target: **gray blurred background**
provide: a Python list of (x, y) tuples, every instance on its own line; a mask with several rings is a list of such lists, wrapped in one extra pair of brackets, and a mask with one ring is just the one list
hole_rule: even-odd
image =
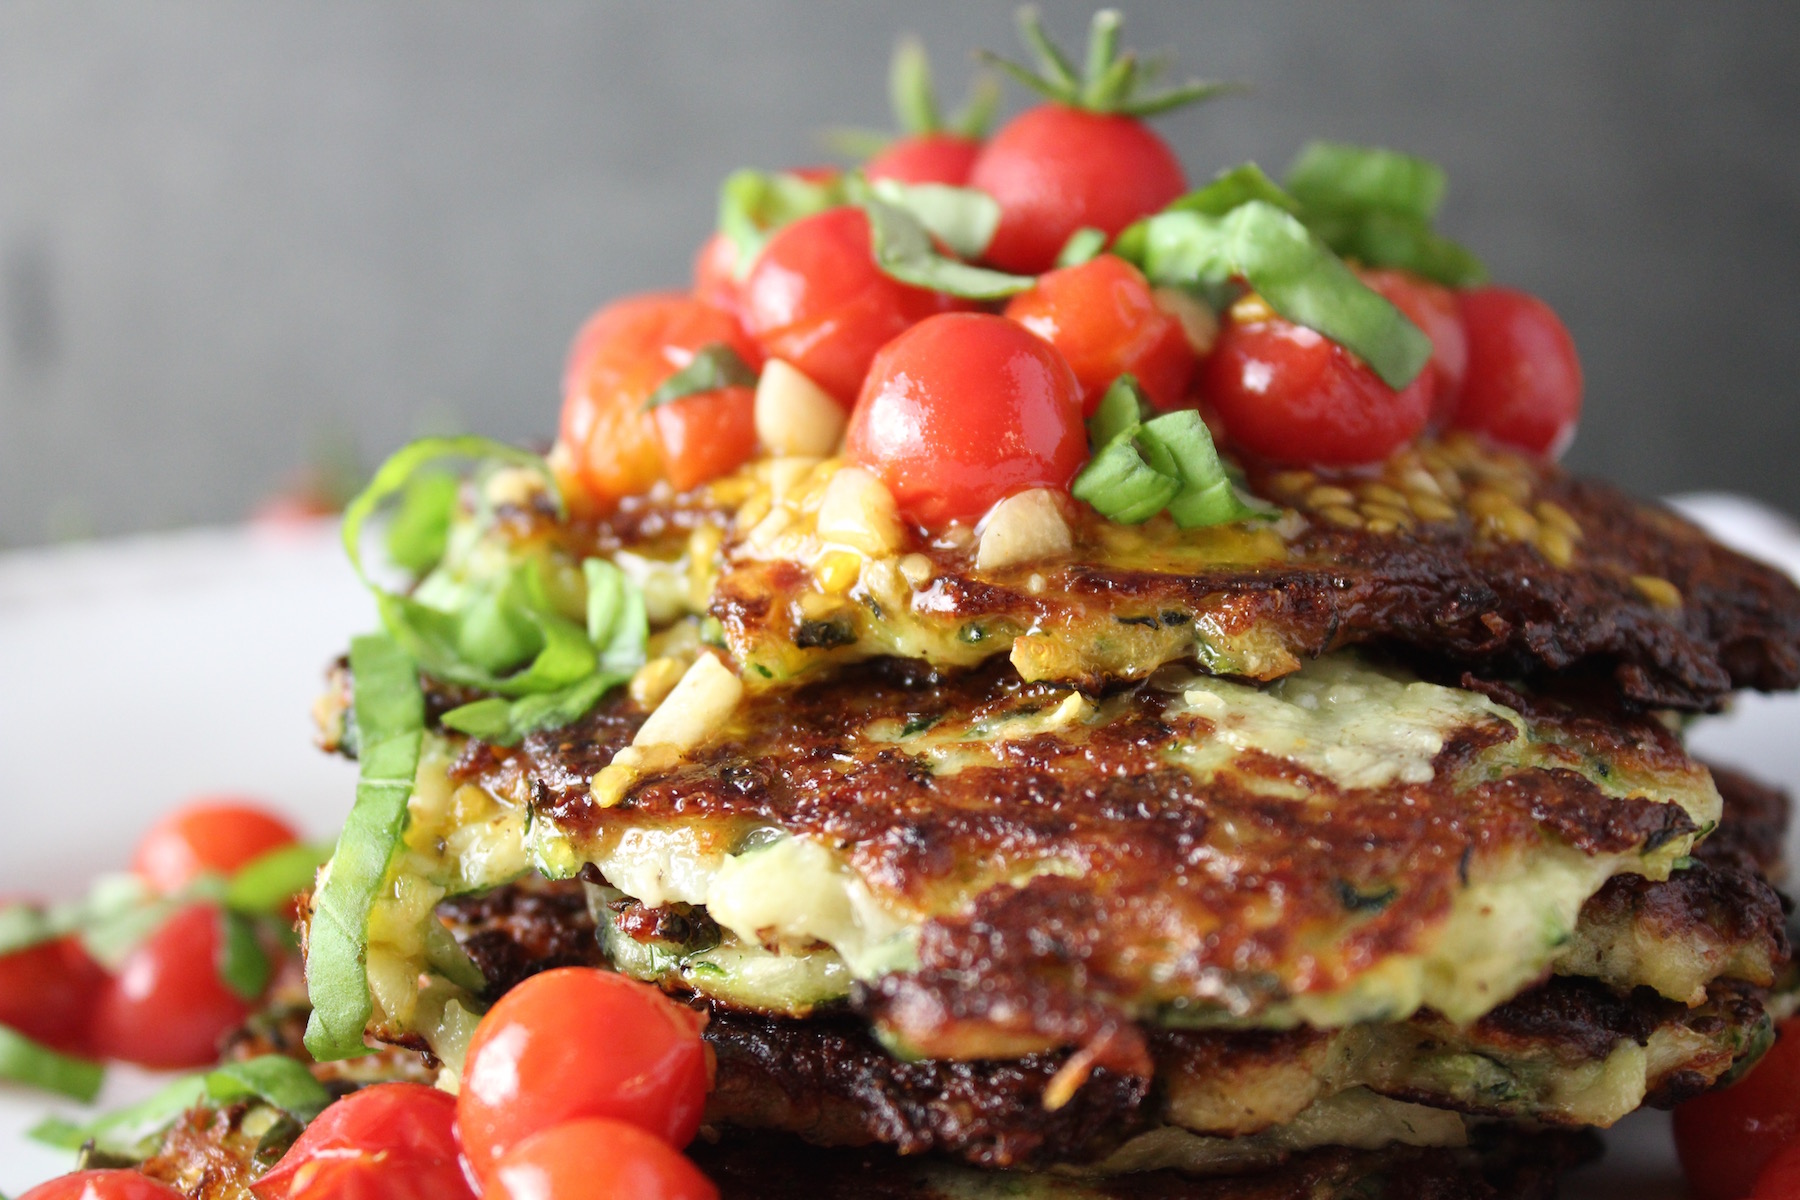
[[(306, 462), (358, 460), (366, 467), (411, 434), (461, 429), (521, 440), (553, 431), (560, 360), (569, 335), (591, 307), (625, 291), (683, 284), (692, 251), (710, 227), (717, 181), (735, 165), (791, 165), (823, 158), (814, 134), (825, 124), (887, 125), (884, 70), (894, 35), (908, 29), (925, 36), (948, 92), (960, 93), (974, 45), (1014, 50), (1010, 3), (538, 3), (0, 0), (0, 546), (235, 519)], [(1439, 3), (1126, 2), (1128, 43), (1178, 48), (1184, 69), (1254, 83), (1256, 92), (1162, 121), (1196, 180), (1249, 157), (1277, 169), (1311, 135), (1386, 144), (1439, 159), (1453, 180), (1442, 227), (1483, 254), (1497, 278), (1545, 295), (1571, 325), (1588, 371), (1588, 411), (1572, 461), (1648, 493), (1731, 487), (1800, 511), (1800, 3), (1654, 0)], [(1089, 7), (1047, 3), (1052, 31), (1079, 40)]]

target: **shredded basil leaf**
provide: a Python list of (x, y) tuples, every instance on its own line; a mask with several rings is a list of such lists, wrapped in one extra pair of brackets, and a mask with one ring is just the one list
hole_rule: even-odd
[(1056, 268), (1065, 268), (1083, 264), (1098, 256), (1105, 247), (1107, 240), (1105, 232), (1095, 227), (1083, 227), (1074, 232), (1059, 252), (1055, 262)]
[(219, 914), (221, 933), (217, 964), (219, 977), (233, 992), (246, 1002), (253, 1002), (261, 996), (273, 973), (273, 966), (258, 937), (256, 927), (247, 916), (223, 909)]
[(867, 184), (868, 194), (911, 215), (954, 254), (965, 259), (979, 258), (989, 247), (1001, 220), (1000, 206), (990, 195), (977, 189), (939, 184), (909, 184), (891, 179), (878, 179)]
[(837, 178), (815, 181), (792, 174), (742, 169), (728, 176), (720, 192), (718, 227), (732, 242), (737, 250), (736, 271), (739, 279), (746, 275), (771, 235), (789, 223), (843, 203), (843, 182)]
[(1286, 189), (1306, 206), (1333, 209), (1345, 208), (1383, 210), (1404, 213), (1428, 222), (1435, 217), (1447, 188), (1445, 171), (1427, 160), (1380, 148), (1316, 141), (1305, 144), (1286, 173)]
[(332, 1102), (331, 1094), (300, 1062), (287, 1056), (270, 1054), (221, 1066), (204, 1075), (207, 1097), (217, 1103), (226, 1104), (255, 1097), (282, 1110), (303, 1124), (309, 1123)]
[(1108, 390), (1088, 427), (1097, 452), (1072, 483), (1070, 493), (1112, 520), (1127, 524), (1140, 524), (1166, 508), (1179, 527), (1192, 528), (1273, 515), (1273, 511), (1243, 499), (1233, 485), (1202, 418), (1193, 410), (1180, 410), (1144, 420), (1148, 406), (1133, 376), (1121, 375)]
[(1293, 215), (1266, 201), (1251, 200), (1218, 217), (1184, 211), (1160, 213), (1141, 222), (1143, 232), (1125, 243), (1142, 257), (1139, 264), (1153, 283), (1211, 287), (1241, 277), (1284, 318), (1322, 333), (1360, 356), (1391, 388), (1403, 388), (1421, 371), (1433, 352), (1429, 339), (1387, 300), (1366, 285)]
[(21, 903), (10, 903), (0, 907), (0, 956), (12, 954), (55, 939), (68, 932), (60, 928), (53, 916), (38, 906)]
[(63, 1054), (34, 1041), (6, 1026), (0, 1024), (0, 1079), (74, 1098), (83, 1102), (91, 1102), (98, 1093), (104, 1077), (104, 1067), (96, 1062)]
[(705, 345), (695, 352), (691, 362), (671, 375), (643, 401), (642, 410), (647, 411), (688, 397), (739, 386), (750, 387), (757, 383), (757, 374), (731, 346), (716, 342)]
[(459, 596), (455, 610), (441, 608), (417, 597), (387, 590), (371, 578), (361, 557), (362, 528), (386, 499), (402, 491), (416, 474), (446, 457), (463, 457), (528, 468), (541, 476), (556, 496), (546, 463), (538, 456), (481, 437), (418, 440), (396, 453), (378, 471), (369, 486), (346, 510), (342, 536), (353, 567), (374, 596), (386, 630), (430, 673), (447, 681), (511, 696), (555, 691), (581, 680), (594, 669), (593, 652), (580, 628), (559, 613), (548, 597), (537, 562), (522, 563), (498, 579), (482, 581)]
[(1165, 211), (1185, 211), (1221, 217), (1234, 208), (1254, 200), (1266, 202), (1291, 213), (1299, 213), (1301, 206), (1298, 200), (1276, 183), (1256, 163), (1246, 163), (1220, 172), (1206, 185), (1171, 202)]
[(1025, 291), (1035, 285), (1035, 277), (1014, 275), (973, 266), (938, 253), (926, 227), (914, 214), (879, 199), (867, 200), (863, 205), (869, 220), (875, 263), (889, 276), (908, 284), (970, 299), (998, 299)]
[(427, 923), (425, 934), (426, 962), (438, 975), (469, 992), (479, 994), (487, 983), (480, 969), (447, 928), (439, 920), (433, 919)]
[(401, 833), (418, 765), (425, 719), (424, 703), (415, 664), (394, 638), (370, 634), (353, 640), (350, 659), (355, 685), (353, 708), (360, 735), (360, 771), (356, 799), (315, 897), (306, 965), (308, 992), (313, 1007), (304, 1042), (319, 1062), (365, 1053), (364, 1029), (374, 1009), (366, 974), (368, 921), (373, 902)]
[(232, 911), (255, 916), (278, 916), (294, 897), (312, 888), (318, 868), (330, 857), (331, 847), (314, 844), (297, 843), (265, 853), (239, 869), (229, 878), (223, 902)]
[(387, 530), (385, 544), (388, 558), (398, 566), (416, 575), (422, 574), (443, 557), (460, 488), (458, 479), (449, 473), (433, 470), (420, 472), (407, 481), (397, 510)]
[(1431, 226), (1447, 187), (1444, 170), (1426, 160), (1384, 149), (1313, 141), (1304, 147), (1288, 170), (1287, 188), (1302, 205), (1302, 218), (1336, 253), (1374, 267), (1398, 267), (1453, 287), (1472, 286), (1484, 281), (1487, 273), (1478, 259), (1462, 246), (1436, 233)]
[(580, 681), (555, 692), (528, 696), (512, 701), (491, 697), (455, 708), (440, 718), (445, 726), (498, 745), (515, 745), (532, 731), (568, 725), (588, 713), (608, 689), (629, 680), (646, 659), (648, 622), (642, 594), (613, 563), (597, 558), (584, 560), (583, 571), (588, 588), (587, 637), (598, 653), (597, 671)]
[(99, 1152), (129, 1160), (140, 1160), (154, 1152), (165, 1131), (189, 1109), (208, 1101), (222, 1105), (256, 1097), (282, 1110), (303, 1124), (312, 1121), (331, 1101), (330, 1094), (299, 1061), (280, 1055), (268, 1055), (222, 1066), (210, 1072), (179, 1077), (142, 1102), (81, 1124), (54, 1117), (41, 1122), (27, 1133), (34, 1140), (60, 1149), (77, 1150), (91, 1141)]

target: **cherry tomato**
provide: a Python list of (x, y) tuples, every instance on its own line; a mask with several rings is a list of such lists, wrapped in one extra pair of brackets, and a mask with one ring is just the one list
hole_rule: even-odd
[(1674, 1118), (1676, 1148), (1695, 1200), (1736, 1200), (1748, 1194), (1765, 1164), (1786, 1146), (1800, 1139), (1800, 1018), (1780, 1023), (1776, 1042), (1748, 1074), (1728, 1088), (1706, 1093), (1677, 1107)]
[(287, 822), (261, 808), (224, 798), (201, 800), (170, 813), (150, 829), (139, 842), (132, 864), (133, 870), (158, 892), (175, 893), (206, 872), (229, 874), (269, 852), (297, 842), (297, 833)]
[(88, 1034), (97, 1001), (108, 980), (105, 971), (87, 955), (77, 938), (69, 937), (47, 942), (0, 957), (0, 1024), (64, 1053), (88, 1053)]
[(1069, 366), (1054, 348), (1013, 320), (988, 314), (947, 314), (928, 319), (889, 344), (877, 355), (847, 432), (847, 455), (883, 480), (902, 511), (929, 527), (978, 518), (1005, 497), (1034, 487), (1065, 489), (1088, 457), (1080, 388)]
[(702, 245), (695, 259), (693, 271), (693, 290), (695, 297), (704, 303), (729, 313), (738, 314), (741, 302), (740, 283), (736, 276), (737, 250), (735, 243), (723, 233), (714, 233)]
[(1459, 304), (1468, 342), (1468, 371), (1452, 422), (1453, 427), (1481, 431), (1499, 442), (1552, 458), (1559, 456), (1573, 439), (1583, 394), (1583, 375), (1571, 335), (1552, 309), (1542, 301), (1518, 290), (1489, 287), (1460, 293)]
[(710, 1055), (701, 1038), (705, 1017), (667, 998), (655, 988), (609, 972), (583, 968), (561, 968), (531, 977), (503, 996), (481, 1021), (468, 1049), (457, 1117), (462, 1146), (477, 1173), (487, 1179), (500, 1158), (530, 1135), (568, 1121), (591, 1117), (608, 1117), (635, 1124), (676, 1147), (685, 1146), (698, 1128), (712, 1069)]
[(183, 1193), (132, 1170), (108, 1169), (81, 1171), (62, 1176), (35, 1187), (21, 1196), (18, 1200), (183, 1200)]
[(391, 1083), (364, 1088), (330, 1105), (303, 1133), (273, 1169), (249, 1187), (259, 1200), (475, 1200), (461, 1166), (455, 1134), (456, 1097), (420, 1083)]
[(1433, 421), (1448, 421), (1454, 412), (1468, 368), (1468, 344), (1455, 292), (1401, 269), (1365, 269), (1358, 272), (1362, 281), (1385, 297), (1427, 335), (1433, 344), (1433, 355), (1429, 365), (1435, 376)]
[(197, 1067), (215, 1062), (220, 1037), (241, 1024), (251, 1007), (221, 981), (217, 970), (221, 946), (221, 919), (218, 910), (206, 903), (184, 907), (130, 953), (117, 974), (100, 993), (93, 1019), (92, 1042), (98, 1054), (156, 1068)]
[(1096, 113), (1055, 104), (1043, 104), (1028, 110), (1004, 127), (987, 143), (970, 174), (968, 185), (991, 194), (1000, 204), (1003, 218), (984, 259), (1003, 270), (1032, 274), (1049, 270), (1070, 236), (1083, 227), (1097, 227), (1111, 238), (1133, 221), (1161, 209), (1185, 191), (1188, 185), (1179, 161), (1165, 141), (1138, 118)]
[(1430, 370), (1423, 371), (1406, 387), (1396, 393), (1355, 355), (1315, 331), (1271, 315), (1244, 322), (1234, 315), (1222, 326), (1217, 343), (1202, 368), (1203, 391), (1232, 443), (1267, 459), (1281, 463), (1333, 465), (1381, 461), (1422, 431), (1430, 414), (1435, 380)]
[(840, 207), (796, 221), (779, 231), (763, 249), (744, 284), (745, 323), (766, 354), (789, 362), (849, 409), (854, 400), (876, 351), (921, 319), (957, 306), (951, 297), (899, 283), (879, 270), (872, 256), (868, 219), (860, 208)]
[(595, 314), (576, 337), (565, 372), (561, 438), (585, 495), (602, 509), (626, 496), (642, 493), (664, 477), (683, 490), (745, 462), (754, 451), (754, 392), (749, 387), (729, 387), (680, 399), (645, 413), (643, 403), (667, 378), (691, 362), (696, 351), (713, 344), (725, 344), (754, 366), (762, 357), (731, 315), (685, 295), (647, 294), (615, 302)]
[(1185, 398), (1197, 359), (1178, 320), (1157, 306), (1147, 281), (1136, 268), (1116, 256), (1103, 254), (1083, 264), (1046, 273), (1033, 289), (1011, 299), (1004, 314), (1051, 343), (1066, 359), (1082, 389), (1084, 413), (1091, 416), (1108, 387), (1121, 373), (1132, 373), (1154, 404), (1163, 409), (1178, 407)]
[(871, 180), (885, 178), (909, 184), (931, 183), (965, 187), (983, 144), (978, 139), (944, 132), (935, 132), (898, 138), (867, 161), (863, 169), (865, 176)]
[(1800, 1200), (1800, 1144), (1790, 1144), (1772, 1158), (1758, 1175), (1753, 1189), (1749, 1194), (1749, 1200)]
[(493, 1172), (494, 1183), (485, 1192), (485, 1200), (717, 1200), (718, 1190), (690, 1160), (663, 1141), (632, 1124), (603, 1118), (590, 1118), (557, 1125), (526, 1138), (500, 1159)]

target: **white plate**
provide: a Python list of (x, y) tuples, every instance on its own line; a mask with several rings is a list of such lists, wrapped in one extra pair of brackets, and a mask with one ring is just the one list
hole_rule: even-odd
[[(333, 837), (351, 799), (354, 770), (311, 747), (309, 711), (325, 665), (374, 620), (372, 605), (351, 576), (329, 524), (280, 532), (231, 528), (0, 556), (0, 762), (5, 763), (7, 835), (0, 843), (0, 894), (75, 895), (95, 872), (123, 866), (139, 833), (160, 813), (198, 792), (238, 791), (262, 798), (319, 838)], [(1800, 699), (1746, 697), (1731, 715), (1704, 723), (1692, 739), (1697, 751), (1800, 789)], [(1682, 1195), (1662, 1113), (1632, 1117), (1611, 1134), (1608, 1160), (1567, 1189), (1572, 1196), (1652, 1200)], [(76, 1113), (79, 1107), (0, 1085), (0, 1191), (12, 1195), (70, 1166), (68, 1156), (28, 1142), (23, 1131), (49, 1111)], [(1800, 535), (1769, 511), (1729, 497), (1704, 497), (1685, 506), (1724, 537), (1800, 575)], [(100, 1104), (112, 1105), (145, 1095), (156, 1079), (145, 1072), (114, 1070)]]

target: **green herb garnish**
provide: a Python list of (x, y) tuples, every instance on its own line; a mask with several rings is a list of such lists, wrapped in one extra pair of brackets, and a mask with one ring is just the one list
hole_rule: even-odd
[(267, 852), (243, 866), (229, 879), (223, 901), (229, 910), (250, 915), (278, 916), (293, 897), (311, 888), (318, 869), (330, 856), (330, 847), (314, 844), (299, 843)]
[(1116, 250), (1139, 264), (1153, 283), (1208, 288), (1243, 279), (1282, 317), (1317, 331), (1357, 354), (1392, 388), (1404, 388), (1423, 368), (1433, 352), (1430, 340), (1395, 307), (1366, 284), (1294, 215), (1265, 200), (1248, 200), (1218, 217), (1194, 211), (1168, 211), (1143, 220), (1122, 234)]
[(8, 1027), (0, 1025), (0, 1079), (56, 1093), (89, 1103), (98, 1093), (104, 1077), (104, 1067), (99, 1063), (61, 1053), (34, 1041)]
[(1104, 231), (1093, 227), (1083, 227), (1073, 233), (1058, 254), (1054, 264), (1058, 269), (1080, 265), (1092, 260), (1102, 252), (1108, 240)]
[(1436, 233), (1431, 226), (1448, 186), (1444, 170), (1427, 160), (1384, 149), (1314, 141), (1303, 148), (1286, 175), (1287, 191), (1300, 203), (1302, 220), (1339, 254), (1370, 266), (1401, 268), (1449, 286), (1468, 287), (1486, 281), (1486, 271), (1478, 259), (1460, 245)]
[(154, 1152), (164, 1132), (189, 1109), (205, 1102), (228, 1104), (255, 1098), (282, 1110), (301, 1124), (310, 1123), (331, 1101), (330, 1094), (299, 1061), (279, 1055), (267, 1055), (177, 1079), (143, 1102), (81, 1124), (54, 1117), (28, 1131), (33, 1140), (62, 1149), (77, 1150), (91, 1141), (99, 1152), (128, 1160), (140, 1160)]
[[(968, 264), (941, 254), (933, 243), (931, 233), (920, 218), (908, 210), (879, 199), (871, 199), (862, 204), (869, 218), (872, 246), (876, 262), (884, 273), (905, 283), (969, 299), (1000, 299), (1034, 287), (1035, 277), (1010, 274)], [(968, 189), (944, 189), (948, 191), (964, 191)]]
[(758, 375), (731, 346), (716, 342), (707, 344), (697, 350), (689, 364), (673, 373), (647, 397), (641, 408), (646, 411), (692, 396), (738, 386), (755, 386)]
[(308, 1051), (321, 1062), (365, 1053), (364, 1029), (374, 1009), (366, 974), (368, 920), (372, 905), (402, 831), (418, 765), (425, 720), (424, 702), (414, 661), (392, 636), (368, 635), (352, 640), (350, 663), (355, 682), (354, 713), (360, 735), (360, 773), (354, 803), (314, 901), (306, 968), (309, 997), (313, 1006), (305, 1038)]
[(1237, 492), (1199, 414), (1186, 409), (1144, 420), (1148, 407), (1134, 378), (1124, 374), (1109, 388), (1088, 427), (1096, 452), (1071, 485), (1070, 493), (1113, 521), (1136, 525), (1166, 509), (1181, 528), (1193, 528), (1274, 515), (1271, 510), (1249, 502)]

